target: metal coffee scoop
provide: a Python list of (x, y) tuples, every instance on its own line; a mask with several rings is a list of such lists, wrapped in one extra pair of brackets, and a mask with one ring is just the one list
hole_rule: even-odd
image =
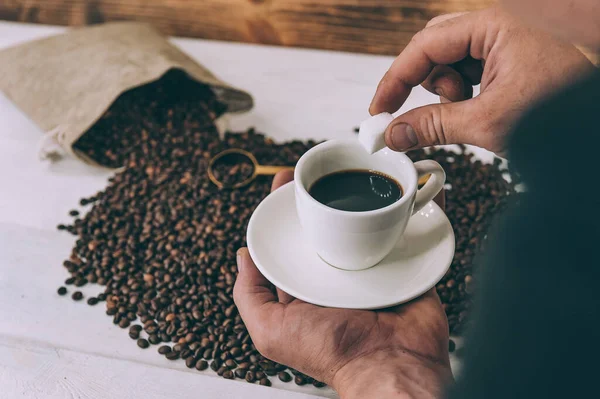
[[(210, 160), (208, 168), (208, 175), (210, 180), (219, 188), (239, 188), (247, 185), (256, 179), (257, 176), (262, 175), (274, 175), (280, 171), (285, 170), (293, 170), (295, 167), (285, 166), (276, 166), (260, 165), (254, 155), (247, 151), (240, 149), (228, 149), (217, 154)], [(214, 166), (219, 161), (223, 161), (227, 158), (233, 156), (241, 156), (248, 159), (253, 164), (253, 171), (252, 175), (243, 181), (232, 184), (227, 183), (220, 180), (214, 175)]]
[[(216, 155), (210, 160), (208, 168), (208, 175), (210, 180), (219, 188), (238, 188), (246, 186), (256, 179), (257, 176), (262, 175), (274, 175), (280, 171), (285, 170), (293, 170), (295, 167), (287, 166), (260, 165), (253, 154), (244, 150), (235, 148), (222, 151)], [(251, 176), (244, 180), (233, 184), (229, 184), (218, 179), (214, 173), (214, 166), (219, 161), (223, 161), (226, 157), (235, 155), (240, 156), (248, 159), (253, 164), (253, 172)], [(431, 175), (425, 175), (420, 178), (418, 182), (419, 187), (425, 184)]]

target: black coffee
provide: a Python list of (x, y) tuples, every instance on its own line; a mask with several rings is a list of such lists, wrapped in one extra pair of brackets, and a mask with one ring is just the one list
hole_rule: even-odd
[(385, 207), (392, 204), (401, 198), (403, 194), (403, 190), (400, 184), (391, 177), (383, 173), (371, 170), (355, 169), (357, 170), (344, 170), (328, 174), (320, 178), (310, 187), (309, 192), (311, 196), (321, 203), (338, 210), (359, 212), (364, 211), (369, 211)]

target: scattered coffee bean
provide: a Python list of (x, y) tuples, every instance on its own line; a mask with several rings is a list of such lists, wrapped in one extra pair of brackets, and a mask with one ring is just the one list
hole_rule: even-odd
[(142, 338), (140, 339), (138, 339), (137, 342), (138, 347), (144, 349), (149, 347), (149, 344), (147, 340)]
[(230, 370), (225, 370), (222, 376), (226, 379), (233, 379), (235, 378), (234, 373)]
[(88, 305), (93, 306), (97, 304), (98, 303), (98, 299), (95, 297), (90, 297), (89, 299), (88, 297), (87, 303)]
[(158, 353), (164, 355), (170, 352), (171, 352), (171, 347), (167, 345), (163, 345), (158, 348)]
[[(156, 345), (162, 342), (160, 338), (155, 334), (151, 334), (150, 336), (149, 334), (148, 340), (151, 344)], [(184, 358), (183, 356), (181, 357)], [(182, 354), (183, 355), (183, 351)]]
[(200, 371), (206, 370), (208, 367), (208, 362), (205, 362), (207, 361), (200, 359), (202, 360), (198, 360), (195, 365), (195, 368)]
[(194, 368), (196, 364), (196, 359), (192, 356), (191, 356), (185, 359), (185, 361), (186, 367), (190, 368)]
[(70, 277), (66, 279), (64, 283), (67, 285), (71, 285), (74, 284), (75, 280), (75, 278), (74, 277)]
[(255, 382), (256, 379), (255, 374), (253, 371), (248, 371), (245, 376), (245, 380), (248, 382), (252, 383)]
[(221, 361), (220, 363), (219, 359), (215, 359), (210, 363), (210, 367), (213, 371), (217, 371), (221, 366)]
[(314, 380), (313, 379), (312, 385), (317, 388), (321, 388), (326, 386), (326, 384), (322, 382)]
[(243, 368), (237, 368), (236, 370), (235, 368), (235, 373), (236, 377), (241, 379), (245, 378), (246, 374), (248, 371), (247, 369)]
[(260, 379), (259, 384), (263, 386), (271, 386), (271, 381), (267, 378), (265, 377)]
[(59, 289), (58, 287), (57, 293), (62, 296), (63, 296), (67, 294), (67, 288), (63, 286), (62, 285)]
[(233, 369), (237, 367), (237, 363), (233, 360), (231, 359), (229, 359), (225, 361), (225, 367), (226, 365), (229, 369)]
[(75, 291), (72, 295), (72, 299), (76, 301), (81, 301), (79, 300), (83, 299), (83, 293), (79, 291)]
[(66, 230), (67, 226), (63, 224), (59, 224), (58, 226), (57, 224), (57, 229), (60, 230)]
[(76, 210), (71, 210), (70, 212), (69, 210), (69, 215), (74, 217), (79, 215), (79, 212)]
[(121, 319), (118, 324), (120, 328), (125, 328), (129, 327), (130, 323), (131, 322), (127, 319)]
[(283, 382), (289, 382), (293, 379), (292, 378), (287, 372), (283, 371), (282, 371), (278, 373), (278, 378)]
[(135, 340), (139, 339), (140, 335), (141, 334), (137, 331), (131, 331), (131, 329), (128, 333), (128, 334), (130, 338)]
[(299, 375), (296, 375), (294, 379), (295, 384), (301, 386), (306, 384), (306, 380), (303, 376)]
[(167, 353), (166, 352), (165, 357), (169, 360), (176, 360), (180, 358), (180, 352), (176, 351), (171, 351)]

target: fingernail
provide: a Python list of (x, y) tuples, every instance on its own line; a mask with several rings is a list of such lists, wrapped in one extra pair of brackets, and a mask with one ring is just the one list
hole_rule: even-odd
[(400, 123), (392, 127), (391, 134), (391, 140), (393, 145), (395, 149), (403, 151), (411, 148), (418, 144), (417, 136), (413, 128), (408, 124), (404, 123)]
[(243, 262), (242, 258), (243, 252), (245, 249), (243, 248), (239, 248), (236, 254), (236, 260), (238, 271), (239, 272), (241, 272), (243, 267)]

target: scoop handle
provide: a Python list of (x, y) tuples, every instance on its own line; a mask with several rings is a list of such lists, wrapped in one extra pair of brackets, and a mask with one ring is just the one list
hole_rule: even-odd
[(285, 170), (294, 170), (294, 167), (286, 166), (275, 166), (261, 165), (257, 165), (255, 169), (255, 174), (258, 175), (274, 175), (280, 171)]

